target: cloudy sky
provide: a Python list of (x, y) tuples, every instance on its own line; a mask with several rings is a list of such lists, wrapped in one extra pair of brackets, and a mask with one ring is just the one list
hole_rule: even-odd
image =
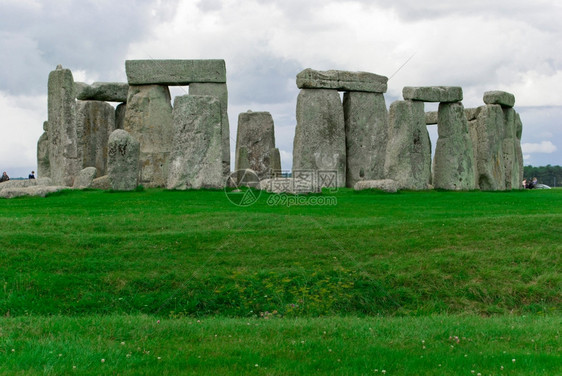
[[(47, 116), (47, 80), (49, 72), (59, 64), (71, 69), (76, 81), (125, 81), (125, 59), (225, 59), (227, 67), (231, 145), (235, 144), (238, 113), (248, 111), (271, 111), (275, 122), (277, 146), (281, 149), (283, 168), (290, 168), (297, 96), (296, 74), (307, 67), (319, 70), (335, 69), (372, 72), (390, 77), (386, 105), (400, 98), (403, 86), (463, 86), (465, 107), (481, 106), (483, 93), (489, 90), (506, 90), (516, 95), (516, 106), (524, 125), (522, 142), (526, 165), (562, 165), (562, 5), (558, 0), (468, 0), (464, 1), (372, 0), (186, 0), (182, 1), (136, 0), (0, 0), (0, 170), (7, 170), (11, 176), (24, 176), (36, 166), (36, 144)], [(174, 88), (173, 95), (183, 94), (187, 88)], [(429, 126), (433, 139), (437, 132)], [(426, 110), (436, 109), (426, 104)]]

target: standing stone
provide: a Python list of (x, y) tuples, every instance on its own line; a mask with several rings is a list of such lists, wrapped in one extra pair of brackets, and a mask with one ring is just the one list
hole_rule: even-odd
[(54, 185), (61, 185), (72, 186), (75, 175), (81, 170), (81, 164), (79, 159), (76, 126), (76, 103), (74, 93), (74, 83), (72, 72), (68, 69), (64, 69), (59, 65), (54, 71), (50, 72), (48, 82), (48, 121), (49, 125), (48, 129), (50, 174)]
[(502, 150), (504, 134), (504, 117), (502, 109), (500, 105), (487, 105), (482, 107), (477, 119), (477, 123), (478, 143), (477, 148), (476, 161), (478, 172), (478, 185), (481, 190), (488, 190), (493, 191), (505, 189), (505, 175)]
[[(344, 117), (342, 103), (338, 91), (323, 89), (302, 89), (298, 95), (296, 116), (297, 122), (293, 150), (293, 171), (298, 175), (300, 171), (312, 171), (318, 174), (322, 171), (335, 174), (335, 187), (345, 187), (346, 171), (346, 150)], [(319, 181), (315, 190), (327, 185)]]
[(228, 113), (228, 92), (226, 83), (193, 83), (189, 85), (189, 94), (202, 96), (205, 95), (212, 96), (218, 99), (221, 105), (222, 148), (223, 154), (222, 159), (223, 171), (225, 179), (230, 175), (230, 135)]
[(272, 161), (272, 154), (275, 148), (274, 124), (272, 116), (269, 112), (256, 112), (248, 111), (247, 113), (239, 113), (236, 145), (237, 161), (239, 161), (238, 154), (242, 153), (241, 148), (244, 148), (247, 154), (248, 166), (244, 167), (237, 163), (235, 169), (238, 170), (248, 168), (254, 171), (260, 179), (267, 178), (273, 168)]
[(50, 177), (49, 147), (48, 132), (44, 132), (40, 137), (37, 143), (37, 177)]
[(248, 148), (244, 147), (237, 147), (237, 153), (235, 157), (236, 158), (235, 162), (235, 166), (236, 176), (238, 186), (240, 185), (245, 175), (247, 170), (251, 170), (250, 167)]
[(78, 152), (82, 160), (81, 167), (95, 167), (97, 171), (97, 176), (104, 176), (107, 172), (107, 145), (109, 136), (115, 129), (115, 110), (111, 105), (105, 102), (97, 101), (83, 101), (79, 100), (77, 103), (77, 114), (76, 118), (78, 145)]
[(515, 136), (514, 141), (515, 157), (513, 166), (512, 181), (512, 189), (523, 189), (522, 185), (522, 181), (524, 177), (524, 173), (523, 156), (521, 145), (522, 128), (523, 126), (520, 116), (517, 112), (515, 115)]
[[(474, 159), (474, 166), (473, 170), (474, 174), (475, 189), (480, 189), (479, 184), (479, 178), (477, 165), (478, 147), (478, 135), (477, 122), (476, 118), (470, 119), (467, 115), (469, 135), (472, 143)], [(465, 108), (465, 114), (468, 112)]]
[(120, 103), (115, 109), (115, 129), (123, 129), (126, 111), (126, 103)]
[(347, 187), (353, 188), (356, 182), (363, 180), (376, 180), (383, 179), (386, 150), (386, 145), (388, 134), (388, 112), (383, 94), (360, 92), (345, 92), (343, 101), (345, 125), (347, 165), (346, 170), (347, 175), (346, 180)]
[(435, 188), (451, 190), (471, 190), (475, 189), (475, 180), (474, 169), (475, 163), (472, 142), (468, 128), (468, 124), (462, 103), (459, 102), (455, 103), (440, 103), (438, 113), (438, 138), (435, 151), (433, 170), (433, 184)]
[(281, 176), (282, 170), (280, 152), (278, 148), (274, 148), (272, 155), (271, 164), (271, 175), (275, 177), (277, 176)]
[(503, 164), (505, 175), (505, 190), (518, 189), (520, 182), (513, 185), (513, 175), (516, 157), (515, 150), (516, 129), (515, 110), (509, 107), (502, 107), (504, 122), (504, 136), (502, 144)]
[(128, 191), (133, 190), (138, 186), (139, 167), (140, 145), (137, 140), (124, 130), (116, 130), (109, 136), (108, 149), (108, 175), (112, 190)]
[(225, 181), (223, 174), (222, 157), (222, 139), (221, 108), (220, 101), (212, 96), (203, 96), (185, 95), (175, 97), (173, 115), (174, 139), (167, 185), (168, 189), (189, 189), (212, 188), (219, 189), (224, 187)]
[(388, 142), (386, 150), (385, 169), (385, 178), (397, 181), (399, 187), (404, 189), (423, 190), (428, 189), (431, 181), (431, 144), (425, 121), (424, 102), (406, 101), (397, 101), (392, 103), (389, 110), (389, 121)]
[(140, 143), (140, 170), (139, 183), (147, 187), (161, 187), (166, 186), (166, 180), (168, 172), (169, 155), (171, 150), (173, 130), (172, 123), (172, 110), (170, 94), (168, 87), (159, 85), (146, 85), (138, 86), (130, 85), (129, 92), (123, 128)]

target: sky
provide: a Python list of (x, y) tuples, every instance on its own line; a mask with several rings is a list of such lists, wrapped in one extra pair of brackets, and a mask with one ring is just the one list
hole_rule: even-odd
[[(467, 108), (483, 105), (483, 93), (492, 89), (514, 93), (523, 124), (522, 146), (525, 165), (562, 165), (562, 2), (555, 0), (468, 0), (464, 1), (372, 0), (95, 0), (0, 0), (0, 169), (12, 176), (27, 176), (30, 170), (36, 170), (36, 144), (47, 118), (47, 75), (59, 64), (72, 70), (75, 81), (126, 82), (125, 59), (224, 59), (227, 67), (231, 150), (235, 145), (238, 114), (249, 110), (270, 112), (274, 118), (276, 143), (281, 152), (283, 169), (291, 169), (292, 147), (296, 122), (297, 74), (304, 69), (366, 71), (389, 77), (386, 104), (402, 99), (403, 86), (462, 86), (464, 94), (463, 104)], [(184, 95), (188, 88), (172, 88), (172, 95)], [(428, 129), (435, 145), (436, 129), (430, 125)], [(426, 103), (426, 112), (437, 107)]]

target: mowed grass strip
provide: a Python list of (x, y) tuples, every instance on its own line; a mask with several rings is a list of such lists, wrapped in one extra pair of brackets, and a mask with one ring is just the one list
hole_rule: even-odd
[(233, 205), (222, 191), (197, 191), (175, 192), (161, 190), (121, 193), (94, 191), (70, 191), (43, 198), (25, 198), (0, 201), (0, 314), (6, 316), (37, 315), (154, 314), (172, 317), (219, 315), (234, 317), (257, 317), (262, 313), (276, 311), (284, 317), (310, 317), (324, 315), (398, 315), (402, 316), (444, 314), (557, 314), (562, 306), (560, 262), (562, 247), (562, 191), (472, 192), (402, 192), (394, 194), (343, 189), (335, 193), (324, 192), (322, 197), (335, 197), (337, 205), (268, 205), (269, 194), (262, 194), (256, 204), (245, 208)]
[(505, 316), (492, 318), (451, 316), (388, 318), (347, 318), (335, 317), (290, 319), (278, 317), (276, 313), (269, 313), (261, 319), (201, 318), (166, 319), (155, 316), (138, 315), (63, 317), (21, 317), (0, 319), (0, 374), (51, 375), (72, 374), (169, 375), (313, 375), (562, 375), (562, 347), (561, 336), (562, 316), (541, 317)]

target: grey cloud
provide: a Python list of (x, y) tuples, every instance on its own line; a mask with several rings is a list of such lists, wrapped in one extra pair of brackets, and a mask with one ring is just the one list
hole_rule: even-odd
[[(0, 89), (11, 94), (37, 94), (45, 90), (48, 73), (59, 64), (74, 70), (84, 70), (100, 75), (102, 80), (112, 80), (123, 79), (124, 75), (116, 76), (124, 70), (124, 58), (129, 44), (146, 36), (154, 24), (173, 15), (177, 2), (167, 2), (167, 6), (159, 6), (156, 13), (156, 1), (140, 1), (114, 2), (105, 0), (56, 3), (32, 10), (13, 3), (1, 3), (0, 8), (0, 48), (4, 51), (9, 51), (0, 74)], [(123, 67), (120, 71), (115, 68)]]
[[(297, 61), (278, 58), (270, 55), (259, 55), (254, 58), (248, 58), (246, 64), (237, 64), (236, 70), (228, 71), (229, 96), (233, 105), (242, 105), (246, 103), (257, 103), (261, 104), (276, 103), (281, 103), (290, 101), (298, 94), (298, 90), (296, 86), (296, 74), (304, 69)], [(292, 80), (293, 84), (287, 83)]]

